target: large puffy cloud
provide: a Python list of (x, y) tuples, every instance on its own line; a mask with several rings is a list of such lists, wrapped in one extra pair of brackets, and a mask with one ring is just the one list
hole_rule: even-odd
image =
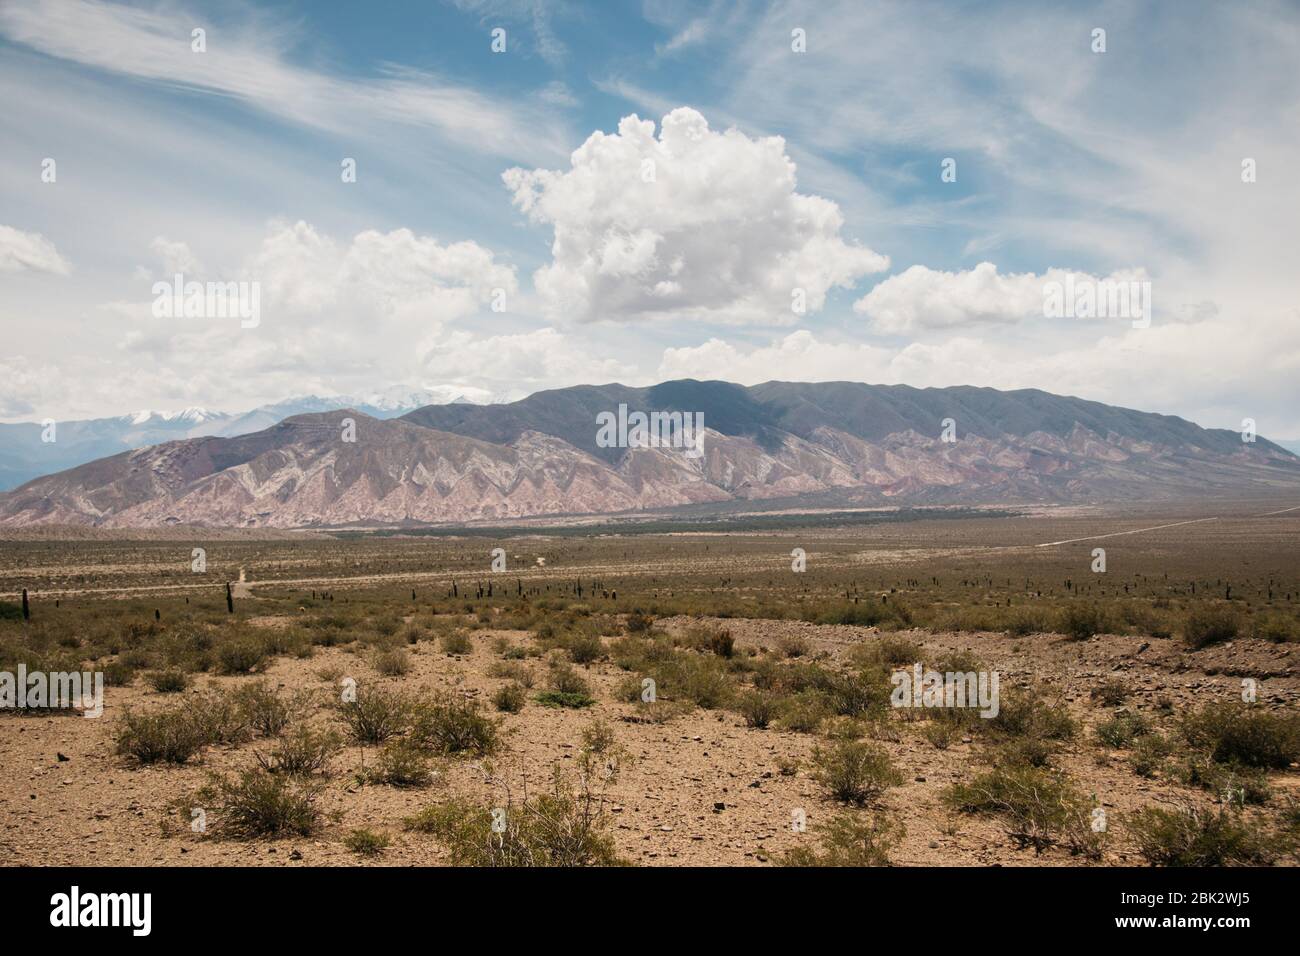
[(39, 233), (22, 231), (12, 227), (0, 225), (0, 272), (36, 271), (64, 275), (69, 273), (70, 267), (66, 260), (59, 254), (54, 244)]
[(518, 291), (514, 268), (496, 262), (492, 252), (470, 240), (442, 245), (433, 239), (402, 228), (384, 234), (368, 229), (343, 245), (301, 221), (293, 224), (277, 224), (242, 271), (245, 278), (260, 281), (269, 309), (283, 309), (290, 316), (332, 317), (342, 320), (372, 319), (437, 323), (470, 315), (489, 302), (495, 290), (501, 290), (507, 300)]
[(529, 332), (478, 337), (463, 331), (455, 331), (444, 337), (432, 338), (422, 345), (421, 364), (425, 376), (444, 381), (471, 382), (490, 390), (493, 394), (518, 399), (539, 389), (634, 378), (637, 373), (635, 366), (597, 355), (572, 337), (554, 328), (543, 328)]
[[(239, 408), (304, 392), (356, 394), (393, 384), (428, 384), (420, 361), (428, 343), (446, 334), (450, 323), (489, 312), (498, 292), (508, 309), (519, 296), (514, 268), (497, 260), (492, 251), (471, 241), (444, 243), (403, 228), (387, 232), (368, 230), (341, 240), (300, 221), (274, 223), (241, 263), (184, 274), (185, 281), (245, 281), (258, 283), (260, 319), (253, 327), (241, 327), (240, 317), (154, 317), (148, 300), (108, 303), (102, 308), (122, 325), (118, 361), (152, 367), (149, 388), (173, 404), (198, 404), (219, 408)], [(172, 281), (172, 269), (185, 264), (198, 265), (196, 256), (182, 240), (158, 240), (151, 246), (162, 268), (142, 281)], [(143, 397), (139, 404), (158, 403)]]
[(753, 139), (736, 130), (712, 131), (701, 113), (680, 107), (665, 116), (657, 138), (654, 123), (631, 116), (621, 119), (617, 134), (595, 133), (572, 155), (569, 171), (509, 169), (503, 176), (516, 204), (534, 222), (553, 226), (552, 262), (535, 272), (534, 283), (551, 318), (582, 321), (674, 317), (729, 323), (793, 324), (801, 317), (792, 307), (796, 289), (803, 290), (807, 313), (821, 310), (831, 287), (852, 287), (861, 276), (888, 268), (888, 258), (840, 237), (844, 220), (835, 202), (796, 192), (795, 168), (780, 137)]
[(973, 269), (959, 272), (938, 271), (918, 264), (881, 282), (854, 304), (854, 311), (868, 316), (875, 330), (887, 334), (909, 333), (925, 329), (959, 327), (980, 323), (1012, 323), (1045, 316), (1045, 301), (1049, 284), (1058, 283), (1058, 291), (1069, 282), (1079, 289), (1089, 284), (1094, 290), (1103, 282), (1147, 281), (1145, 272), (1138, 270), (1099, 277), (1068, 270), (1050, 269), (1043, 273), (1000, 274), (992, 262), (982, 262)]

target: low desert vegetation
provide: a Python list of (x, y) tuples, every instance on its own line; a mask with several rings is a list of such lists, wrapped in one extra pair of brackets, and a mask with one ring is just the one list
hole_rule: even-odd
[(1275, 861), (1276, 851), (1268, 835), (1248, 823), (1239, 812), (1225, 806), (1210, 810), (1187, 805), (1173, 808), (1147, 807), (1128, 817), (1127, 826), (1144, 860), (1151, 865), (1163, 867), (1205, 867), (1269, 865)]
[(576, 788), (558, 769), (548, 792), (516, 798), (508, 792), (498, 806), (485, 806), (458, 797), (429, 807), (406, 820), (406, 829), (433, 837), (447, 849), (452, 865), (480, 867), (559, 867), (623, 865), (609, 832), (609, 816), (603, 795), (586, 784)]
[(436, 754), (486, 756), (496, 751), (500, 745), (497, 722), (483, 713), (477, 702), (452, 693), (441, 693), (415, 705), (409, 739), (419, 746)]
[(380, 750), (375, 764), (358, 775), (360, 782), (382, 784), (402, 788), (419, 788), (427, 786), (432, 782), (434, 775), (428, 751), (419, 740), (412, 737), (399, 737), (388, 740)]
[(1037, 854), (1055, 845), (1064, 845), (1070, 852), (1100, 859), (1103, 832), (1092, 829), (1091, 805), (1063, 773), (1040, 767), (1018, 764), (1001, 764), (993, 767), (968, 781), (955, 784), (946, 792), (945, 799), (951, 808), (962, 813), (992, 815), (1002, 820), (1009, 836), (1021, 847), (1032, 847)]
[(517, 713), (522, 710), (527, 700), (527, 690), (523, 685), (516, 683), (510, 683), (499, 688), (492, 696), (493, 704), (498, 711), (505, 713)]
[(836, 800), (864, 806), (878, 799), (886, 790), (903, 782), (903, 776), (885, 750), (873, 744), (857, 741), (844, 741), (824, 749), (819, 747), (814, 750), (812, 760), (816, 769), (815, 778)]
[(1196, 608), (1188, 613), (1184, 622), (1182, 633), (1184, 643), (1191, 649), (1196, 650), (1215, 644), (1233, 640), (1240, 630), (1240, 620), (1238, 612), (1233, 608), (1222, 605), (1215, 604)]
[(149, 672), (146, 676), (146, 680), (157, 693), (179, 693), (187, 689), (190, 683), (189, 674), (179, 669), (166, 669)]
[(268, 772), (302, 777), (326, 772), (330, 759), (342, 749), (343, 743), (339, 734), (331, 730), (322, 731), (299, 725), (279, 738), (270, 751), (255, 751), (259, 765)]
[(367, 857), (375, 857), (381, 855), (391, 842), (388, 835), (363, 828), (359, 828), (348, 833), (343, 842), (347, 849), (360, 856)]
[(1300, 713), (1294, 711), (1274, 713), (1256, 705), (1240, 703), (1209, 704), (1183, 718), (1180, 728), (1189, 745), (1207, 754), (1216, 763), (1277, 770), (1284, 769), (1300, 759)]
[[(464, 865), (562, 865), (702, 859), (709, 842), (744, 814), (749, 794), (802, 794), (818, 824), (796, 837), (784, 827), (745, 857), (803, 866), (862, 866), (936, 858), (901, 835), (919, 813), (943, 813), (945, 826), (997, 834), (993, 856), (1001, 862), (1030, 852), (1073, 863), (1145, 861), (1152, 865), (1254, 865), (1295, 861), (1294, 774), (1300, 751), (1284, 653), (1300, 632), (1300, 586), (1280, 572), (1288, 556), (1246, 566), (1172, 553), (1158, 571), (1094, 576), (1052, 548), (1029, 559), (943, 559), (926, 568), (821, 563), (807, 576), (775, 574), (784, 564), (765, 535), (664, 539), (574, 535), (531, 539), (519, 552), (545, 551), (551, 566), (654, 560), (656, 571), (597, 583), (578, 573), (499, 583), (490, 597), (470, 585), (355, 585), (329, 593), (263, 586), (228, 614), (223, 594), (34, 603), (32, 619), (0, 614), (0, 669), (101, 670), (109, 687), (106, 740), (128, 768), (153, 767), (139, 778), (172, 794), (205, 768), (225, 771), (207, 790), (211, 835), (253, 840), (310, 834), (338, 851), (358, 826), (381, 838), (408, 809), (383, 820), (372, 808), (423, 805), (401, 842)], [(716, 823), (695, 846), (680, 824), (661, 832), (624, 787), (618, 803), (599, 789), (628, 757), (614, 737), (626, 733), (639, 762), (696, 751), (726, 789), (715, 802)], [(259, 578), (299, 574), (301, 548), (335, 562), (342, 547), (354, 574), (376, 575), (466, 566), (481, 558), (481, 538), (373, 541), (231, 545)], [(946, 673), (1002, 669), (1000, 712), (991, 720), (970, 709), (891, 707), (891, 672), (917, 664)], [(478, 777), (482, 766), (525, 754), (536, 785), (537, 749), (562, 745), (569, 779), (535, 793)], [(729, 567), (712, 577), (672, 569), (682, 547)], [(1259, 704), (1236, 703), (1240, 676), (1259, 675)], [(191, 583), (191, 577), (153, 570), (120, 583)], [(751, 547), (762, 570), (730, 574), (734, 556)], [(1096, 809), (1145, 805), (1147, 809), (1112, 813), (1108, 831), (1092, 829)], [(45, 587), (76, 588), (62, 570), (49, 572)], [(969, 841), (940, 850), (972, 863)], [(1067, 649), (1070, 665), (1056, 671), (1041, 664)], [(147, 543), (145, 549), (173, 561), (172, 544)], [(736, 766), (736, 753), (763, 753), (755, 765)], [(507, 827), (494, 832), (492, 811), (505, 807)], [(946, 771), (926, 774), (927, 759)]]
[(839, 813), (826, 823), (813, 827), (820, 846), (816, 847), (801, 846), (786, 852), (777, 859), (781, 865), (794, 867), (877, 867), (890, 865), (889, 852), (907, 833), (901, 824), (889, 820), (882, 815)]
[(358, 686), (350, 698), (341, 700), (336, 706), (337, 712), (346, 725), (354, 741), (360, 744), (380, 744), (403, 731), (409, 726), (413, 704), (409, 696), (403, 693), (376, 686), (364, 687)]
[(321, 814), (317, 804), (320, 789), (314, 784), (299, 782), (290, 776), (270, 773), (259, 768), (246, 771), (233, 778), (218, 776), (191, 797), (189, 806), (206, 808), (209, 832), (217, 837), (235, 839), (274, 838), (314, 835), (321, 827)]

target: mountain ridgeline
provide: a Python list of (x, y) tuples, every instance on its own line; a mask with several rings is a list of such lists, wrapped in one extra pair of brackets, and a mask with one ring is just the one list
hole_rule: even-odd
[[(352, 408), (293, 416), (249, 435), (193, 437), (117, 454), (29, 482), (0, 496), (0, 525), (85, 524), (109, 527), (153, 527), (178, 524), (230, 527), (397, 527), (567, 515), (613, 514), (740, 501), (834, 507), (904, 504), (1055, 503), (1300, 492), (1300, 459), (1263, 437), (1248, 443), (1236, 431), (1205, 429), (1177, 417), (1141, 412), (1039, 391), (770, 382), (753, 387), (682, 379), (649, 387), (581, 386), (540, 392), (513, 404), (433, 404), (384, 420)], [(666, 441), (598, 441), (598, 419), (621, 406), (634, 412), (703, 415), (702, 454), (690, 454)]]

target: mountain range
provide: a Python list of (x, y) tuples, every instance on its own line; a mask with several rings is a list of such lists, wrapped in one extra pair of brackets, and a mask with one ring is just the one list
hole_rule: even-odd
[[(752, 387), (682, 379), (649, 387), (579, 386), (536, 393), (518, 402), (481, 405), (462, 403), (431, 404), (388, 418), (353, 407), (293, 415), (254, 433), (184, 438), (117, 454), (34, 480), (0, 496), (0, 525), (87, 524), (108, 527), (156, 527), (179, 524), (224, 527), (397, 527), (562, 515), (610, 514), (739, 501), (863, 506), (889, 504), (1091, 502), (1250, 493), (1300, 492), (1300, 458), (1264, 438), (1245, 443), (1238, 432), (1203, 428), (1181, 418), (1126, 409), (1040, 391), (770, 382)], [(678, 412), (703, 415), (702, 455), (663, 443), (601, 441), (600, 416), (617, 414)]]
[(295, 415), (351, 407), (378, 419), (391, 418), (434, 403), (503, 400), (480, 389), (467, 390), (449, 386), (424, 389), (399, 386), (360, 396), (302, 396), (264, 405), (243, 413), (232, 414), (193, 407), (174, 412), (143, 410), (130, 414), (97, 419), (61, 421), (56, 423), (52, 441), (48, 439), (44, 423), (0, 423), (0, 491), (12, 489), (34, 478), (122, 452), (168, 441), (207, 436), (231, 437), (259, 431)]

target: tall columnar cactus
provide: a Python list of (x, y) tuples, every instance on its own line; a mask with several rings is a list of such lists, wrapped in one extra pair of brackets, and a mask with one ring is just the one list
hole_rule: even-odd
[(226, 588), (226, 600), (228, 612), (229, 613), (233, 614), (234, 611), (233, 596), (230, 583), (227, 581)]

